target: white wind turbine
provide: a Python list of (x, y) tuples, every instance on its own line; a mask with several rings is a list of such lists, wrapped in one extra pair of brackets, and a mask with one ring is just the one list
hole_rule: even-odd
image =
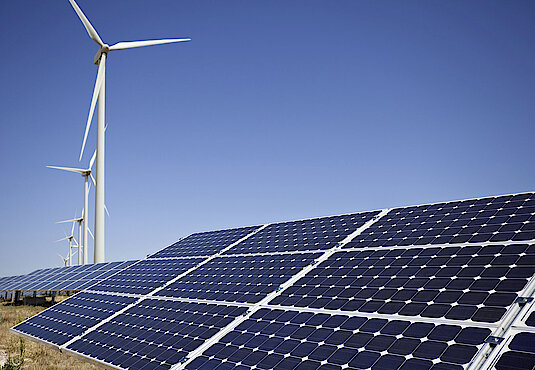
[(63, 238), (56, 241), (59, 242), (64, 240), (68, 240), (69, 244), (68, 263), (69, 266), (72, 266), (72, 255), (73, 240), (75, 241), (77, 246), (79, 245), (76, 241), (73, 234), (74, 230), (74, 221), (72, 224), (71, 232), (69, 236), (67, 236), (67, 235)]
[(104, 262), (104, 206), (105, 202), (104, 191), (105, 182), (104, 177), (105, 136), (104, 135), (105, 111), (105, 67), (107, 54), (111, 51), (163, 44), (181, 42), (190, 40), (189, 38), (179, 39), (168, 39), (124, 42), (120, 42), (110, 46), (104, 43), (94, 28), (74, 0), (69, 1), (82, 22), (88, 34), (100, 47), (94, 59), (94, 63), (99, 66), (91, 103), (79, 160), (81, 160), (85, 146), (96, 102), (98, 98), (97, 125), (97, 142), (96, 175), (97, 180), (95, 196), (94, 251), (94, 263), (99, 263)]
[(86, 249), (86, 242), (84, 239), (84, 243), (83, 247), (79, 242), (81, 242), (82, 224), (85, 221), (82, 213), (82, 217), (56, 222), (58, 223), (62, 223), (73, 222), (74, 227), (74, 223), (78, 223), (78, 241), (77, 245), (78, 261), (78, 265), (82, 265), (82, 254), (83, 254), (84, 258), (84, 262), (83, 264), (87, 264), (87, 261), (85, 249), (82, 253), (82, 248)]
[[(88, 264), (88, 228), (89, 228), (87, 215), (89, 214), (88, 209), (89, 185), (89, 177), (95, 185), (95, 180), (91, 173), (92, 169), (95, 159), (96, 155), (96, 151), (95, 151), (90, 161), (88, 169), (73, 168), (69, 167), (47, 166), (49, 168), (62, 170), (81, 174), (84, 179), (84, 205), (82, 213), (83, 225), (83, 264)], [(75, 221), (73, 220), (68, 220), (63, 222)], [(79, 260), (80, 258), (80, 252), (79, 254)], [(78, 237), (80, 240), (80, 235)]]
[(68, 265), (69, 260), (69, 256), (67, 257), (63, 257), (62, 255), (58, 254), (58, 255), (62, 260), (64, 264), (65, 267), (69, 266)]

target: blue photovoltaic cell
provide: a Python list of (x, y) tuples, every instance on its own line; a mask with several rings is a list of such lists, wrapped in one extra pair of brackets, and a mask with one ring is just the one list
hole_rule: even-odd
[(172, 365), (178, 362), (190, 352), (246, 311), (246, 308), (221, 305), (215, 305), (148, 299), (142, 301), (85, 336), (66, 347), (81, 354), (124, 368), (139, 369), (168, 369)]
[(347, 236), (352, 233), (358, 228), (378, 214), (377, 210), (374, 212), (370, 212), (328, 217), (307, 220), (287, 222), (272, 224), (235, 246), (228, 250), (225, 254), (232, 254), (297, 251), (330, 249)]
[(241, 256), (233, 257), (218, 257), (191, 272), (156, 294), (161, 296), (215, 300), (231, 302), (245, 302), (252, 303), (257, 302), (276, 289), (283, 283), (313, 261), (316, 257), (320, 257), (319, 253), (298, 254)]
[[(187, 369), (248, 369), (254, 366), (263, 369), (345, 369), (402, 369), (406, 370), (423, 369), (438, 369), (461, 370), (465, 364), (469, 363), (491, 331), (487, 328), (463, 327), (456, 325), (436, 325), (431, 323), (413, 322), (398, 320), (376, 319), (319, 313), (261, 309), (208, 349), (199, 357), (188, 364)], [(441, 364), (434, 368), (435, 362)]]
[(346, 247), (380, 247), (414, 245), (498, 241), (521, 241), (535, 239), (535, 194), (530, 192), (522, 194), (435, 204), (393, 209), (386, 215), (352, 241)]
[(161, 286), (202, 261), (202, 258), (185, 258), (183, 259), (153, 260), (151, 259), (144, 260), (90, 287), (89, 290), (96, 291), (102, 291), (135, 294), (146, 294)]
[(515, 244), (506, 246), (497, 245), (424, 248), (367, 250), (336, 253), (319, 265), (273, 300), (270, 304), (317, 308), (337, 309), (346, 311), (371, 312), (435, 318), (443, 317), (449, 319), (485, 322), (496, 322), (500, 319), (535, 272), (535, 244)]
[(154, 254), (148, 258), (164, 258), (177, 257), (200, 256), (208, 256), (216, 253), (259, 228), (259, 226), (248, 227), (207, 232), (193, 234)]
[(129, 304), (134, 302), (135, 298), (121, 297), (99, 294), (82, 292), (66, 300), (61, 302), (33, 317), (17, 325), (13, 329), (24, 334), (58, 345), (61, 345), (123, 308)]

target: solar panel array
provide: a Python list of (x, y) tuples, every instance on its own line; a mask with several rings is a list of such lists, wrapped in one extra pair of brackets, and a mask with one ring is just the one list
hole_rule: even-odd
[(415, 369), (456, 370), (471, 368), (530, 369), (535, 365), (535, 304), (532, 299), (535, 288), (535, 193), (520, 194), (353, 214), (194, 234), (16, 326), (14, 332), (58, 347), (66, 352), (106, 366), (133, 369)]
[(0, 291), (79, 291), (87, 288), (101, 280), (105, 279), (137, 262), (138, 261), (124, 261), (122, 262), (115, 262), (83, 265), (55, 268), (42, 269), (31, 272), (30, 274), (0, 279)]

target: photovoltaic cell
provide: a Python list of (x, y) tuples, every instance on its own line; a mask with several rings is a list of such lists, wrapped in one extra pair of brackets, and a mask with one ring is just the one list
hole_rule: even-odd
[(378, 247), (475, 242), (498, 241), (521, 241), (535, 239), (535, 194), (531, 193), (496, 197), (400, 208), (394, 209), (351, 242), (347, 247)]
[(146, 294), (159, 287), (170, 280), (194, 266), (203, 260), (202, 258), (184, 258), (180, 259), (154, 260), (150, 259), (144, 260), (90, 287), (89, 290), (96, 291), (100, 291), (135, 294)]
[(133, 298), (115, 296), (83, 292), (57, 304), (35, 316), (19, 324), (13, 328), (16, 331), (48, 342), (57, 345), (62, 345), (104, 319), (105, 319), (129, 304), (135, 302)]
[(319, 253), (298, 254), (241, 256), (233, 257), (218, 257), (198, 268), (157, 293), (160, 296), (239, 302), (256, 303), (276, 289), (283, 283), (318, 257)]
[(248, 227), (208, 232), (206, 232), (193, 234), (154, 254), (148, 258), (164, 258), (177, 257), (200, 256), (208, 256), (216, 253), (259, 228), (259, 226)]
[(470, 320), (482, 322), (496, 322), (500, 319), (535, 272), (535, 244), (516, 244), (512, 245), (466, 246), (426, 248), (368, 250), (336, 253), (299, 280), (270, 303), (289, 306), (334, 309), (347, 311), (370, 312), (462, 320)]
[(372, 218), (379, 213), (377, 211), (370, 212), (297, 221), (287, 222), (272, 224), (249, 238), (228, 250), (225, 254), (239, 254), (314, 250), (321, 250), (328, 249), (334, 246), (343, 239)]
[(435, 369), (463, 369), (463, 365), (469, 363), (491, 331), (485, 328), (463, 327), (456, 325), (437, 325), (430, 323), (417, 323), (399, 320), (375, 319), (318, 313), (261, 309), (208, 349), (199, 357), (187, 365), (187, 369), (248, 369), (254, 366), (263, 369), (378, 369), (431, 369), (439, 361), (442, 366)]
[(142, 301), (78, 340), (70, 344), (67, 348), (82, 354), (123, 368), (142, 369), (168, 369), (201, 344), (246, 311), (246, 308), (221, 305), (213, 305), (148, 299)]

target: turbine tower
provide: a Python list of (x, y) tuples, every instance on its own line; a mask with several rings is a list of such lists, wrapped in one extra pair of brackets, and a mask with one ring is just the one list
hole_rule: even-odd
[[(95, 159), (96, 155), (96, 151), (95, 151), (90, 161), (88, 169), (73, 168), (69, 167), (47, 166), (49, 168), (62, 170), (72, 172), (79, 173), (84, 179), (84, 204), (82, 214), (83, 224), (83, 264), (88, 264), (88, 228), (89, 228), (87, 215), (89, 214), (88, 209), (89, 185), (89, 177), (95, 185), (95, 180), (91, 173), (92, 169)], [(64, 222), (74, 221), (72, 220), (68, 220)], [(79, 254), (79, 260), (80, 258), (80, 252)], [(79, 242), (82, 242), (80, 239)]]
[(124, 42), (120, 42), (110, 46), (104, 43), (96, 31), (77, 4), (74, 0), (68, 0), (85, 27), (88, 34), (100, 47), (95, 56), (94, 62), (98, 67), (97, 77), (94, 89), (80, 155), (81, 160), (90, 126), (96, 102), (98, 98), (97, 125), (97, 145), (96, 168), (95, 214), (94, 233), (94, 263), (101, 263), (105, 261), (104, 236), (104, 209), (105, 199), (104, 195), (105, 179), (104, 163), (105, 149), (105, 138), (104, 134), (105, 116), (105, 67), (107, 55), (111, 51), (163, 44), (181, 42), (190, 40), (189, 38), (179, 39), (168, 39)]

